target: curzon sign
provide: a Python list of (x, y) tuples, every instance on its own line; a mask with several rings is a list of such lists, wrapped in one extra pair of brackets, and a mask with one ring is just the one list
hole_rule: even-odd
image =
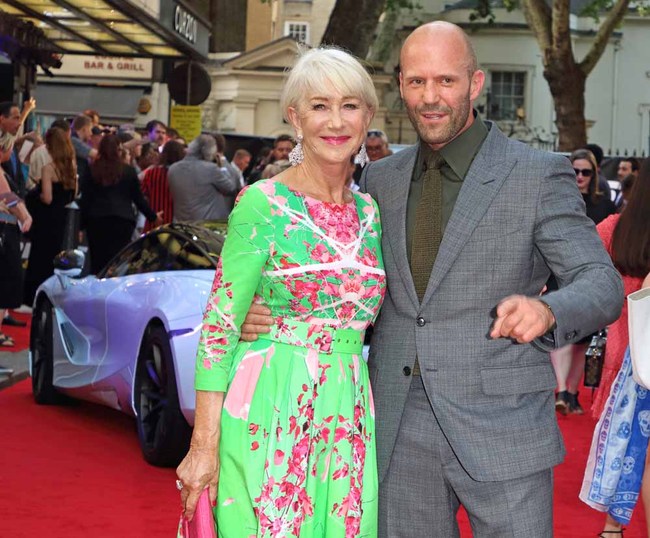
[(174, 12), (174, 30), (180, 35), (194, 45), (197, 43), (198, 29), (198, 24), (196, 19), (193, 15), (189, 13), (179, 5), (176, 5)]
[(209, 23), (194, 12), (192, 8), (184, 4), (184, 0), (160, 0), (160, 25), (167, 29), (174, 46), (186, 56), (194, 56), (196, 60), (197, 53), (202, 60), (207, 60), (209, 47), (210, 27)]

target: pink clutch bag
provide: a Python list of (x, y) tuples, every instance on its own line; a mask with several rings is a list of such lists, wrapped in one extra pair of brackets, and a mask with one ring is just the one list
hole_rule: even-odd
[(209, 490), (207, 487), (200, 496), (192, 521), (189, 522), (181, 515), (178, 533), (178, 538), (217, 538), (216, 525), (211, 504), (209, 498)]

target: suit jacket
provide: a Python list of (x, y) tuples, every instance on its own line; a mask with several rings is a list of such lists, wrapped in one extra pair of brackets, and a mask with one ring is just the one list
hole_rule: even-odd
[[(564, 449), (553, 408), (556, 380), (547, 351), (571, 343), (617, 319), (623, 303), (623, 284), (586, 213), (569, 161), (565, 157), (543, 152), (507, 138), (488, 121), (489, 132), (464, 181), (443, 237), (422, 304), (418, 301), (407, 258), (405, 220), (408, 193), (418, 148), (414, 146), (368, 166), (360, 186), (377, 200), (382, 218), (383, 238), (382, 245), (389, 289), (375, 328), (370, 350), (369, 367), (375, 400), (379, 475), (383, 480), (390, 461), (411, 380), (409, 373), (417, 353), (424, 383), (436, 417), (462, 465), (475, 481), (492, 481), (518, 478), (555, 465), (563, 459)], [(551, 339), (522, 346), (508, 339), (489, 339), (496, 304), (511, 294), (538, 296), (552, 272), (561, 288), (544, 296), (558, 323)]]

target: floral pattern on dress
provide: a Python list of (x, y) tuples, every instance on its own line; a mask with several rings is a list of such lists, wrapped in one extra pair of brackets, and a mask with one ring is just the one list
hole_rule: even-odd
[[(227, 391), (222, 414), (220, 452), (220, 481), (216, 514), (220, 537), (351, 537), (376, 535), (377, 487), (373, 405), (366, 364), (358, 354), (337, 352), (331, 339), (332, 329), (350, 329), (362, 333), (376, 317), (385, 292), (386, 281), (382, 263), (380, 222), (376, 203), (367, 195), (355, 193), (351, 204), (322, 203), (273, 180), (265, 180), (243, 190), (229, 220), (228, 233), (205, 315), (197, 360), (196, 389)], [(268, 305), (276, 322), (272, 329), (281, 342), (261, 338), (252, 343), (239, 343), (240, 326), (253, 299)]]

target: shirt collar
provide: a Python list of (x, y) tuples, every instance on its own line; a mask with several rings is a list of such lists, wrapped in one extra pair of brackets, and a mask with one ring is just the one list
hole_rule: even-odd
[[(439, 150), (446, 163), (458, 177), (462, 181), (465, 177), (477, 152), (480, 148), (488, 133), (488, 128), (474, 109), (474, 120), (468, 129), (463, 132)], [(420, 140), (419, 158), (420, 168), (424, 166), (427, 156), (432, 150), (427, 144)]]

